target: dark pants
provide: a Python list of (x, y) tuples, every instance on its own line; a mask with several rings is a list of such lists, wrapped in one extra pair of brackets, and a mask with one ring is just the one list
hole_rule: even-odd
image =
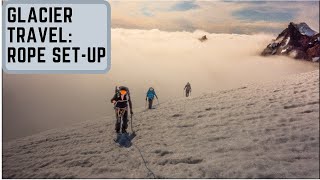
[(153, 99), (148, 99), (149, 105), (148, 103), (149, 107), (148, 105), (149, 109), (152, 109)]
[(186, 90), (186, 97), (190, 96), (189, 95), (189, 90)]
[[(117, 119), (115, 126), (115, 129), (118, 134), (120, 132), (120, 128), (122, 129), (122, 132), (126, 132), (126, 130), (128, 126), (128, 114), (126, 110), (119, 110), (119, 112), (116, 111), (116, 115)], [(119, 126), (121, 126), (121, 120), (122, 122), (122, 127)]]

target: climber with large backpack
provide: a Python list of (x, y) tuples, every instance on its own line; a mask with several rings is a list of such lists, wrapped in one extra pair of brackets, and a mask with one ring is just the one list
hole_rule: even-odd
[(128, 88), (124, 86), (120, 86), (118, 89), (116, 86), (115, 93), (115, 94), (111, 100), (111, 102), (112, 104), (113, 102), (117, 120), (115, 125), (115, 129), (117, 134), (122, 133), (127, 133), (126, 128), (127, 130), (128, 124), (128, 112), (130, 107), (130, 113), (132, 118), (133, 113), (132, 108), (132, 104), (130, 96), (130, 93)]
[(148, 109), (152, 109), (152, 106), (154, 97), (156, 97), (158, 100), (158, 98), (155, 92), (154, 88), (150, 87), (147, 92), (146, 95), (146, 101), (148, 101)]
[(186, 94), (186, 97), (190, 96), (188, 95), (191, 94), (191, 89), (192, 91), (191, 86), (189, 82), (185, 85), (184, 89)]

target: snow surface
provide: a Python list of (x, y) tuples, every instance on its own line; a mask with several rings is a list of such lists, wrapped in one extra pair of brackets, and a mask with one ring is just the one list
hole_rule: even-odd
[(309, 27), (306, 23), (300, 23), (296, 25), (299, 31), (302, 35), (312, 36), (318, 33), (316, 32)]
[(314, 62), (318, 62), (320, 58), (320, 57), (313, 57), (312, 60)]
[(286, 40), (285, 44), (283, 45), (286, 46), (287, 46), (290, 40), (290, 38), (289, 36)]
[(3, 178), (153, 178), (152, 174), (143, 163), (142, 156), (145, 160), (147, 167), (159, 178), (319, 178), (319, 69), (308, 73), (298, 74), (267, 83), (246, 85), (238, 88), (215, 92), (197, 97), (183, 98), (162, 103), (153, 110), (136, 109), (133, 123), (137, 134), (133, 141), (133, 145), (128, 148), (120, 148), (111, 140), (115, 137), (114, 130), (114, 116), (105, 117), (78, 124), (72, 127), (51, 130), (3, 144)]
[(283, 53), (287, 51), (287, 49), (284, 49), (280, 52)]

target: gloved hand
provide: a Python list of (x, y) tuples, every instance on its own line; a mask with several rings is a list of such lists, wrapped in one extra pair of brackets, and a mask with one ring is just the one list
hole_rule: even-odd
[(130, 111), (130, 114), (133, 115), (133, 111)]

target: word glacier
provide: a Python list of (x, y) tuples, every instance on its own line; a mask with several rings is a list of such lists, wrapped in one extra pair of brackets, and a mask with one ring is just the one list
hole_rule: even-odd
[(15, 8), (17, 7), (9, 7), (8, 10), (8, 22), (11, 23), (16, 23), (14, 22), (23, 23), (28, 23), (32, 22), (37, 23), (37, 22), (44, 23), (50, 22), (51, 23), (70, 23), (72, 22), (71, 18), (72, 14), (72, 8), (68, 7), (48, 7), (50, 8), (45, 7), (41, 7), (36, 10), (34, 7), (31, 7), (27, 16), (25, 20), (23, 16), (22, 15), (22, 11), (21, 7)]

